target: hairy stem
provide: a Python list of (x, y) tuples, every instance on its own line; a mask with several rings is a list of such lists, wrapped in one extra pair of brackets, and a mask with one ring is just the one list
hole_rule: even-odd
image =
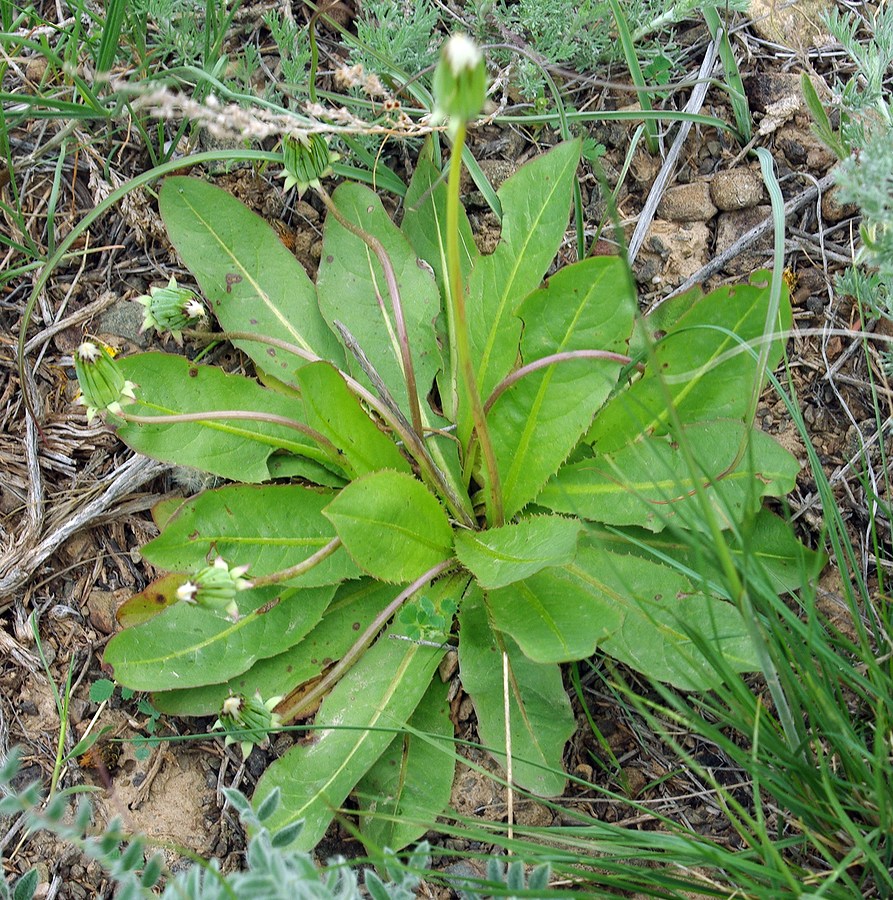
[(525, 365), (513, 372), (499, 383), (488, 398), (483, 408), (485, 413), (489, 412), (496, 400), (508, 389), (528, 374), (557, 363), (574, 360), (593, 359), (606, 360), (616, 362), (621, 365), (627, 365), (633, 362), (631, 358), (622, 354), (609, 351), (593, 350), (578, 350), (576, 351), (564, 351), (549, 355)]
[(456, 348), (464, 387), (470, 406), (476, 434), (481, 447), (488, 484), (487, 510), (489, 523), (495, 527), (504, 523), (503, 506), (501, 488), (495, 455), (489, 433), (471, 356), (465, 298), (462, 282), (459, 249), (459, 185), (461, 173), (461, 160), (466, 131), (465, 123), (458, 126), (453, 145), (447, 187), (447, 216), (446, 227), (448, 272), (455, 330)]
[(309, 571), (333, 554), (342, 544), (341, 538), (335, 537), (319, 550), (298, 564), (277, 572), (251, 579), (251, 588), (257, 588), (279, 583), (302, 575)]
[(316, 685), (313, 689), (302, 696), (294, 696), (294, 691), (283, 699), (275, 709), (285, 723), (293, 722), (302, 711), (310, 707), (336, 684), (353, 665), (399, 608), (417, 592), (456, 564), (456, 560), (450, 559), (437, 564), (413, 582), (379, 613), (353, 645), (330, 671)]

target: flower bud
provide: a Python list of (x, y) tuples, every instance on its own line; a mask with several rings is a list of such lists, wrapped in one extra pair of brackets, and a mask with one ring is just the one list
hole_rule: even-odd
[(255, 746), (265, 747), (269, 742), (269, 733), (277, 731), (282, 725), (281, 717), (272, 711), (281, 700), (282, 696), (275, 696), (264, 702), (259, 692), (251, 698), (247, 698), (242, 695), (231, 694), (224, 702), (220, 716), (212, 726), (212, 730), (221, 729), (228, 733), (225, 738), (225, 746), (238, 742), (244, 759), (248, 757)]
[(285, 136), (283, 143), (283, 158), (285, 183), (284, 188), (286, 192), (297, 185), (299, 197), (310, 187), (320, 188), (320, 179), (334, 174), (330, 165), (339, 159), (339, 155), (329, 150), (327, 139), (321, 134), (315, 133), (297, 137)]
[(151, 287), (148, 295), (139, 296), (135, 301), (146, 307), (140, 332), (153, 328), (156, 332), (169, 331), (178, 344), (182, 344), (182, 329), (194, 326), (206, 318), (205, 308), (194, 291), (177, 286), (176, 279), (172, 276), (166, 287)]
[(105, 347), (90, 341), (85, 341), (77, 349), (74, 356), (76, 374), (81, 392), (77, 402), (86, 407), (87, 419), (89, 424), (99, 412), (106, 411), (114, 415), (122, 415), (122, 405), (133, 402), (135, 384), (125, 379), (120, 367)]
[(204, 568), (179, 587), (176, 592), (177, 599), (184, 602), (199, 605), (205, 608), (224, 612), (236, 622), (239, 617), (238, 607), (235, 601), (236, 592), (250, 588), (253, 584), (248, 580), (241, 577), (249, 569), (246, 565), (230, 568), (224, 559), (218, 556), (213, 564)]
[(438, 121), (447, 120), (449, 131), (454, 134), (459, 125), (464, 124), (478, 116), (483, 110), (486, 98), (486, 70), (482, 52), (475, 42), (464, 33), (456, 33), (444, 44), (434, 76), (433, 87), (435, 102), (434, 119)]

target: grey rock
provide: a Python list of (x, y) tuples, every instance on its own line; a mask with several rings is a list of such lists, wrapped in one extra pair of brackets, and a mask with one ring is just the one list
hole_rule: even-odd
[[(715, 251), (717, 255), (722, 254), (745, 233), (771, 215), (771, 207), (767, 205), (759, 205), (754, 207), (721, 213), (717, 219), (717, 226)], [(763, 268), (771, 263), (773, 237), (771, 229), (742, 253), (728, 262), (724, 268), (727, 273), (737, 275), (749, 274), (755, 270)]]
[(751, 169), (741, 167), (717, 172), (710, 183), (710, 194), (712, 201), (719, 210), (724, 211), (738, 210), (753, 207), (759, 204), (763, 198), (764, 184), (759, 173)]
[(688, 184), (678, 185), (667, 190), (658, 205), (658, 216), (663, 219), (681, 222), (704, 222), (709, 220), (717, 213), (717, 208), (711, 200), (710, 188), (705, 181), (696, 181)]

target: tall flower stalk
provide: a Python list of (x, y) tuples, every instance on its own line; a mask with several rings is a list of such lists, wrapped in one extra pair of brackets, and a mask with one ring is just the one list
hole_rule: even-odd
[(487, 474), (488, 488), (486, 499), (488, 523), (497, 527), (504, 521), (502, 495), (497, 465), (471, 355), (466, 304), (460, 264), (459, 223), (461, 164), (468, 122), (482, 112), (486, 93), (486, 72), (481, 51), (466, 35), (456, 34), (445, 45), (434, 78), (434, 87), (436, 106), (435, 115), (447, 121), (447, 129), (453, 142), (447, 186), (446, 232), (450, 306), (455, 332), (456, 352), (460, 376), (470, 409)]

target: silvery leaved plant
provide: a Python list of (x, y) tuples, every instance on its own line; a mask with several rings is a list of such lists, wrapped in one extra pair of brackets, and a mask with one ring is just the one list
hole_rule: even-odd
[(490, 256), (479, 253), (460, 201), (461, 154), (469, 122), (482, 108), (486, 84), (484, 56), (467, 38), (451, 39), (435, 74), (437, 113), (446, 122), (453, 149), (445, 179), (425, 152), (418, 161), (398, 226), (372, 190), (352, 182), (327, 190), (328, 151), (305, 141), (285, 147), (291, 182), (313, 190), (327, 211), (321, 260), (315, 284), (267, 224), (228, 194), (198, 177), (169, 177), (160, 190), (160, 214), (220, 331), (182, 330), (189, 340), (228, 340), (252, 361), (253, 375), (232, 374), (173, 354), (150, 352), (114, 359), (98, 347), (94, 362), (116, 369), (101, 391), (82, 381), (85, 396), (134, 450), (233, 482), (184, 500), (166, 499), (154, 512), (161, 534), (142, 549), (147, 562), (171, 573), (125, 603), (103, 659), (121, 686), (152, 693), (156, 708), (171, 715), (216, 715), (233, 740), (254, 743), (262, 729), (232, 716), (248, 701), (271, 715), (270, 729), (315, 714), (316, 733), (272, 763), (256, 787), (255, 806), (282, 797), (264, 825), (274, 833), (305, 822), (289, 839), (298, 848), (313, 848), (350, 793), (359, 798), (361, 833), (371, 846), (401, 848), (419, 837), (448, 803), (454, 767), (447, 689), (437, 670), (446, 653), (456, 650), (460, 683), (474, 704), (480, 740), (501, 763), (510, 736), (515, 784), (540, 796), (557, 796), (566, 788), (561, 759), (575, 724), (560, 665), (600, 653), (683, 690), (708, 690), (720, 676), (700, 652), (706, 644), (721, 650), (730, 673), (757, 669), (758, 623), (741, 614), (748, 587), (741, 560), (760, 556), (781, 592), (795, 590), (819, 561), (762, 502), (792, 490), (799, 465), (785, 449), (750, 424), (766, 371), (780, 362), (791, 317), (789, 304), (771, 307), (768, 272), (744, 284), (674, 298), (641, 319), (628, 267), (620, 257), (593, 257), (560, 268), (544, 280), (564, 238), (581, 141), (563, 142), (522, 167), (501, 186), (502, 240)]
[[(23, 816), (28, 830), (49, 832), (101, 865), (115, 887), (114, 895), (117, 900), (146, 900), (159, 897), (163, 900), (226, 900), (255, 897), (267, 900), (357, 900), (369, 896), (394, 900), (410, 900), (417, 895), (421, 872), (430, 862), (427, 844), (420, 845), (404, 864), (388, 851), (383, 853), (384, 880), (368, 869), (364, 878), (366, 891), (361, 887), (356, 873), (340, 858), (329, 860), (328, 868), (319, 868), (307, 853), (287, 848), (301, 829), (301, 822), (272, 834), (265, 824), (279, 806), (278, 792), (272, 793), (256, 811), (245, 796), (233, 788), (223, 790), (229, 805), (237, 812), (243, 825), (253, 832), (246, 851), (244, 869), (223, 873), (217, 860), (193, 863), (173, 873), (167, 869), (161, 852), (153, 852), (146, 836), (127, 834), (120, 820), (114, 820), (96, 834), (90, 803), (82, 794), (73, 817), (70, 809), (75, 792), (61, 791), (45, 802), (37, 782), (16, 789), (15, 780), (21, 769), (20, 755), (14, 749), (0, 765), (0, 818)], [(11, 884), (0, 879), (0, 900), (32, 900), (40, 887), (39, 871), (33, 868)]]

